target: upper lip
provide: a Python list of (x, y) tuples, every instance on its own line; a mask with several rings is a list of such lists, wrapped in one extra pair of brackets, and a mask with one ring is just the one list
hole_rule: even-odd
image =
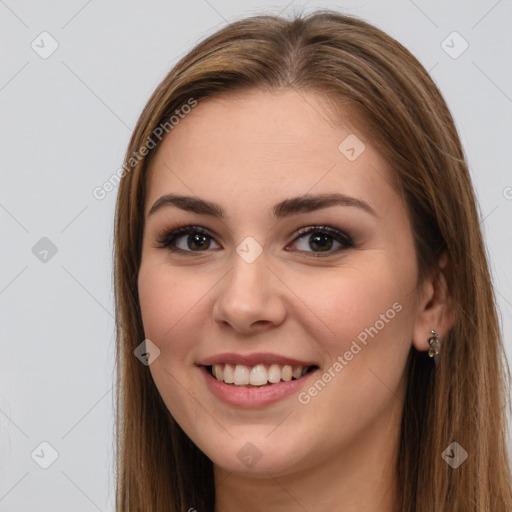
[(257, 353), (242, 355), (244, 354), (230, 353), (222, 353), (208, 357), (200, 361), (197, 365), (206, 366), (210, 366), (223, 363), (235, 365), (243, 365), (251, 367), (260, 364), (275, 364), (295, 366), (316, 366), (315, 362), (302, 361), (282, 355), (270, 353)]

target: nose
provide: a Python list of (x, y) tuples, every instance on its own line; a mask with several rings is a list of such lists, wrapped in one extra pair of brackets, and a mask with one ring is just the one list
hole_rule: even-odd
[(284, 288), (282, 284), (267, 265), (263, 254), (255, 261), (249, 264), (236, 254), (233, 267), (216, 288), (217, 292), (213, 309), (213, 318), (214, 322), (224, 328), (230, 327), (240, 333), (248, 334), (260, 332), (277, 326), (284, 322), (286, 315), (285, 301), (283, 296)]

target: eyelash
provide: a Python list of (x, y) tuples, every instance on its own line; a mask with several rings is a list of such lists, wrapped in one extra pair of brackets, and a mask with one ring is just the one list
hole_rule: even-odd
[[(355, 244), (350, 236), (346, 233), (330, 226), (311, 226), (298, 229), (292, 243), (310, 234), (321, 233), (327, 235), (343, 246), (335, 250), (322, 252), (308, 251), (299, 251), (313, 254), (317, 257), (326, 257), (350, 248), (355, 248)], [(180, 253), (184, 254), (189, 253), (194, 254), (208, 251), (208, 249), (201, 251), (184, 250), (174, 246), (175, 242), (180, 238), (185, 235), (195, 234), (199, 233), (212, 239), (214, 238), (207, 230), (199, 226), (192, 225), (188, 225), (169, 231), (164, 231), (161, 235), (157, 237), (158, 248), (164, 248), (173, 253)]]

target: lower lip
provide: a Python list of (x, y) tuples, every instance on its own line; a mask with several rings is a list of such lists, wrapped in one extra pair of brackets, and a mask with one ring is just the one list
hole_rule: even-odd
[(317, 373), (318, 369), (311, 372), (298, 379), (286, 382), (282, 382), (259, 387), (248, 388), (227, 384), (218, 380), (209, 373), (206, 367), (200, 366), (199, 368), (202, 373), (211, 392), (219, 399), (231, 405), (242, 407), (259, 407), (275, 403), (299, 391), (311, 378), (311, 377)]

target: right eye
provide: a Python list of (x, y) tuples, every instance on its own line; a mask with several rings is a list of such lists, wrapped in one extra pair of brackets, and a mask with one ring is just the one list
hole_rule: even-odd
[(213, 248), (220, 248), (208, 231), (198, 226), (185, 226), (180, 228), (166, 232), (157, 240), (159, 248), (165, 248), (171, 252), (180, 252), (184, 253), (197, 252), (203, 252), (211, 248), (212, 243), (218, 246)]

